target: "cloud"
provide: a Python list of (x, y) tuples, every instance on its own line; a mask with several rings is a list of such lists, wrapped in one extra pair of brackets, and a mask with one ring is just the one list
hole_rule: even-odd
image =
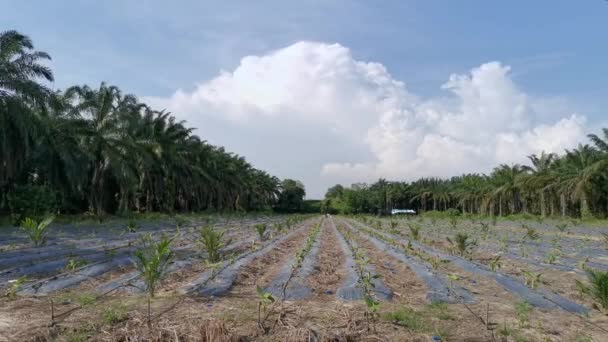
[(443, 95), (424, 99), (409, 91), (404, 82), (394, 79), (382, 64), (355, 60), (348, 48), (341, 45), (312, 42), (299, 42), (261, 56), (245, 56), (234, 71), (221, 71), (217, 77), (199, 84), (192, 91), (178, 90), (169, 98), (149, 98), (145, 100), (158, 107), (166, 108), (198, 128), (201, 136), (244, 155), (257, 166), (284, 177), (300, 178), (307, 186), (312, 197), (320, 197), (327, 186), (337, 182), (371, 181), (379, 177), (410, 180), (423, 176), (450, 176), (468, 172), (486, 172), (499, 163), (524, 163), (527, 155), (541, 151), (558, 152), (575, 145), (584, 138), (586, 120), (584, 116), (556, 110), (554, 114), (548, 115), (554, 102), (532, 97), (519, 89), (510, 76), (510, 67), (497, 62), (483, 64), (467, 73), (450, 75), (442, 87)]

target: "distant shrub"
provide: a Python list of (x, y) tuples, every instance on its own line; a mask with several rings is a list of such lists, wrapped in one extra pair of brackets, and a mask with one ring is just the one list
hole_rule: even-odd
[(26, 217), (37, 218), (57, 212), (58, 206), (57, 194), (47, 186), (41, 185), (26, 185), (24, 186), (16, 186), (8, 195), (8, 206), (15, 224), (20, 222)]

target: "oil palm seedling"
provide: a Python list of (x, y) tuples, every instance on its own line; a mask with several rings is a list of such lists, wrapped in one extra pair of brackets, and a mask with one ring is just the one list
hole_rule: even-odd
[(82, 259), (70, 259), (65, 268), (67, 271), (72, 272), (81, 267), (87, 265), (87, 261)]
[(577, 281), (577, 285), (580, 291), (585, 294), (592, 298), (595, 302), (595, 306), (599, 309), (604, 311), (608, 310), (608, 271), (597, 270), (585, 268), (587, 276), (587, 282), (586, 284), (578, 280)]
[(256, 291), (258, 298), (258, 318), (257, 320), (258, 326), (264, 333), (268, 333), (268, 328), (265, 323), (271, 311), (268, 310), (269, 305), (275, 302), (275, 299), (270, 292), (265, 292), (261, 287), (257, 286)]
[(266, 224), (260, 223), (255, 225), (254, 226), (254, 227), (257, 233), (258, 233), (259, 239), (263, 241), (264, 240), (266, 239), (266, 235), (265, 234), (267, 230), (267, 228)]
[(492, 271), (495, 272), (502, 267), (501, 256), (499, 255), (494, 258), (490, 260), (490, 264), (489, 264)]
[(458, 232), (454, 237), (452, 241), (448, 236), (447, 241), (455, 248), (459, 255), (463, 256), (467, 255), (471, 253), (473, 247), (478, 243), (473, 239), (466, 233)]
[(215, 263), (221, 260), (221, 250), (231, 243), (230, 241), (226, 241), (224, 237), (225, 233), (224, 231), (218, 231), (214, 230), (212, 226), (208, 225), (203, 227), (200, 231), (199, 242), (202, 247), (207, 254), (207, 260), (211, 263)]
[(532, 311), (532, 307), (528, 302), (524, 301), (520, 301), (515, 303), (515, 310), (517, 319), (520, 327), (523, 328), (527, 327), (529, 323), (529, 318), (530, 314)]
[(568, 226), (567, 222), (559, 222), (561, 223), (557, 223), (555, 226), (559, 231), (560, 232), (565, 232), (567, 230)]
[(540, 234), (533, 228), (525, 224), (522, 224), (522, 229), (523, 227), (526, 231), (525, 236), (524, 234), (524, 239), (534, 240), (538, 240), (540, 238)]
[(528, 286), (533, 289), (536, 289), (541, 281), (541, 279), (542, 273), (539, 272), (537, 273), (529, 271), (521, 271), (524, 276), (524, 282), (526, 286)]
[(54, 216), (49, 216), (42, 220), (38, 222), (31, 218), (27, 217), (21, 222), (20, 227), (27, 235), (30, 241), (37, 247), (43, 246), (46, 242), (46, 238), (48, 233), (48, 228), (54, 219)]
[(416, 241), (419, 239), (420, 226), (413, 223), (409, 223), (408, 226), (409, 226), (410, 234), (410, 238)]
[(136, 268), (139, 272), (145, 284), (148, 295), (148, 309), (147, 322), (149, 327), (151, 327), (151, 314), (150, 305), (151, 299), (155, 297), (156, 290), (162, 280), (167, 275), (168, 267), (174, 256), (171, 246), (173, 239), (163, 235), (160, 240), (156, 241), (149, 234), (143, 236), (141, 240), (142, 247), (134, 252), (134, 263)]
[(138, 225), (136, 221), (134, 220), (129, 220), (129, 221), (127, 224), (126, 231), (130, 233), (136, 232), (138, 229)]
[(16, 279), (8, 281), (9, 286), (6, 291), (5, 296), (6, 296), (10, 299), (15, 299), (17, 294), (21, 289), (24, 283), (28, 281), (28, 280), (27, 276), (22, 276)]

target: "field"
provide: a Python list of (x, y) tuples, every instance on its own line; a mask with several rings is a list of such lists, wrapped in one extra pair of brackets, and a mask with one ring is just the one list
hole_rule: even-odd
[[(224, 232), (220, 261), (212, 263), (199, 241), (201, 227), (209, 223), (209, 217), (191, 217), (186, 221), (162, 220), (131, 223), (120, 221), (102, 224), (53, 224), (46, 245), (35, 248), (17, 228), (3, 228), (0, 232), (0, 291), (7, 293), (0, 301), (0, 341), (88, 340), (111, 341), (143, 340), (192, 341), (252, 340), (269, 341), (356, 341), (360, 340), (417, 341), (605, 341), (608, 337), (608, 320), (597, 302), (581, 289), (587, 282), (586, 268), (608, 270), (608, 255), (602, 230), (574, 221), (499, 220), (438, 217), (392, 218), (327, 216), (215, 217), (212, 222), (213, 231)], [(171, 246), (174, 256), (149, 308), (146, 286), (133, 264), (133, 254), (141, 245), (141, 236), (150, 233), (156, 241), (163, 235), (174, 237)]]

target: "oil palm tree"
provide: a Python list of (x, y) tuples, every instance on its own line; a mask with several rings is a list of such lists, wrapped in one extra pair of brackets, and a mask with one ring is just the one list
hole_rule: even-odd
[[(3, 161), (0, 165), (0, 188), (6, 190), (6, 186), (14, 182), (15, 178), (21, 174), (27, 157), (30, 153), (40, 128), (38, 120), (41, 113), (51, 92), (42, 82), (50, 82), (54, 80), (52, 71), (42, 62), (51, 58), (47, 53), (35, 50), (29, 37), (14, 31), (0, 32), (0, 155)], [(7, 191), (2, 191), (3, 195)]]
[(541, 217), (546, 217), (546, 195), (547, 191), (546, 187), (552, 182), (553, 176), (551, 169), (553, 164), (557, 158), (557, 155), (553, 153), (545, 153), (544, 151), (538, 156), (535, 154), (528, 156), (531, 162), (531, 166), (524, 165), (521, 169), (525, 172), (519, 178), (519, 185), (523, 188), (531, 189), (532, 192), (537, 192), (539, 197), (538, 201), (540, 208)]

